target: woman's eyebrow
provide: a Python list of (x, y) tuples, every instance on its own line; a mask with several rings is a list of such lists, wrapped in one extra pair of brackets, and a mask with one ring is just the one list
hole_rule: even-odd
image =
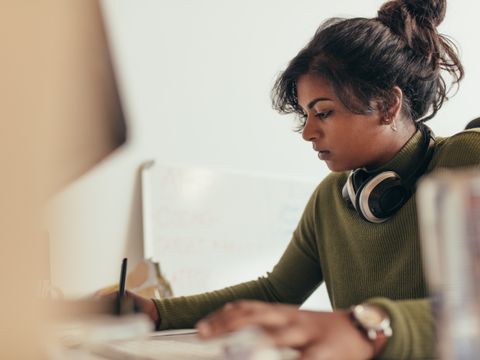
[(308, 109), (312, 109), (315, 104), (320, 101), (332, 101), (332, 99), (324, 97), (318, 97), (309, 102), (307, 106)]

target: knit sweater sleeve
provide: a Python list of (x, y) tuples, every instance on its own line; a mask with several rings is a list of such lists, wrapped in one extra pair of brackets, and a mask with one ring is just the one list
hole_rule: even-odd
[(287, 248), (273, 270), (264, 276), (254, 280), (219, 290), (196, 295), (179, 297), (160, 300), (153, 299), (161, 319), (158, 328), (159, 330), (179, 328), (192, 328), (198, 320), (221, 307), (228, 302), (243, 299), (251, 299), (272, 302), (289, 303), (298, 305), (304, 302), (309, 295), (318, 287), (322, 279), (314, 237), (314, 206), (316, 194), (314, 194), (307, 205), (299, 223)]

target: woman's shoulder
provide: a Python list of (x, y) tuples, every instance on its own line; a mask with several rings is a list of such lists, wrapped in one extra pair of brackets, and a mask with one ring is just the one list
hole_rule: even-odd
[(336, 189), (340, 188), (341, 189), (345, 183), (348, 177), (349, 171), (345, 171), (343, 172), (331, 172), (320, 182), (315, 191), (316, 195), (320, 195), (324, 196), (333, 194), (332, 189)]
[(334, 200), (335, 195), (339, 190), (341, 194), (341, 188), (345, 183), (348, 176), (348, 172), (346, 171), (344, 172), (331, 172), (322, 179), (313, 192), (306, 206), (306, 209), (315, 209), (313, 213), (319, 209), (327, 204), (332, 204)]
[(434, 157), (432, 162), (437, 166), (452, 167), (472, 166), (480, 164), (480, 129), (470, 129), (458, 133), (452, 136), (443, 138), (438, 138), (437, 141)]
[(480, 128), (471, 128), (473, 129), (464, 130), (453, 135), (448, 137), (441, 137), (437, 138), (439, 143), (445, 143), (466, 142), (478, 142), (480, 138)]

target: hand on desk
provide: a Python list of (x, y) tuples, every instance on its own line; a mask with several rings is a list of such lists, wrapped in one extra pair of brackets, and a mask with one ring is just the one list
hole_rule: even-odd
[(375, 355), (373, 346), (355, 326), (351, 320), (347, 311), (319, 312), (298, 310), (297, 306), (265, 303), (256, 301), (239, 301), (226, 305), (220, 310), (202, 320), (196, 325), (201, 337), (207, 339), (228, 333), (249, 325), (255, 325), (264, 330), (272, 339), (276, 345), (295, 348), (301, 352), (301, 359), (356, 359), (360, 360), (371, 359)]

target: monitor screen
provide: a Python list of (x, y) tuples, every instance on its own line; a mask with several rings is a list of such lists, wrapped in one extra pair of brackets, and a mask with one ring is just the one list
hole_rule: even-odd
[(52, 169), (51, 188), (53, 192), (79, 177), (126, 141), (126, 128), (124, 114), (120, 99), (104, 20), (99, 2), (95, 0), (57, 2), (56, 6), (52, 8), (50, 17), (54, 24), (50, 36), (54, 38), (44, 40), (48, 50), (49, 64), (47, 68), (49, 72), (49, 83), (47, 88), (53, 96), (48, 97), (48, 110), (52, 115), (49, 122), (51, 129), (47, 134), (48, 153), (47, 158)]

